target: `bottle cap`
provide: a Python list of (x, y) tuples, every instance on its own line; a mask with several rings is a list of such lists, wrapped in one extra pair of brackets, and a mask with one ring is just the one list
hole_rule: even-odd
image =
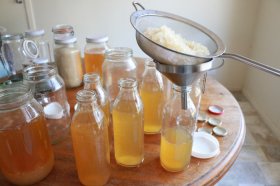
[(205, 132), (209, 134), (212, 134), (212, 129), (204, 127), (200, 127), (202, 128), (198, 128), (198, 132)]
[(48, 58), (47, 57), (43, 57), (41, 58), (36, 58), (32, 60), (33, 63), (38, 64), (45, 64), (50, 62)]
[(215, 135), (219, 136), (223, 136), (223, 137), (227, 135), (227, 130), (224, 128), (220, 126), (217, 126), (213, 128), (213, 131)]
[(108, 41), (109, 40), (108, 36), (104, 35), (90, 35), (92, 36), (87, 36), (86, 38), (86, 42), (89, 43), (103, 43)]
[(214, 118), (209, 118), (208, 120), (208, 124), (212, 125), (213, 126), (218, 126), (222, 124), (222, 121), (220, 119)]
[(208, 111), (212, 114), (219, 115), (223, 114), (224, 110), (223, 108), (217, 105), (211, 105), (208, 107)]
[(45, 117), (49, 119), (61, 119), (63, 116), (63, 107), (57, 102), (52, 102), (48, 104), (44, 107), (44, 109)]
[(39, 29), (35, 30), (29, 30), (25, 31), (25, 36), (43, 36), (45, 34), (45, 30), (43, 29)]
[(77, 42), (77, 38), (72, 36), (69, 36), (65, 37), (59, 37), (54, 39), (56, 45), (57, 44), (69, 44), (76, 43)]
[(208, 118), (206, 113), (199, 113), (197, 119), (198, 121), (202, 122), (206, 122)]
[(211, 135), (205, 132), (194, 132), (193, 139), (192, 156), (198, 158), (204, 159), (211, 158), (216, 156), (220, 153), (220, 149), (218, 140), (214, 137)]

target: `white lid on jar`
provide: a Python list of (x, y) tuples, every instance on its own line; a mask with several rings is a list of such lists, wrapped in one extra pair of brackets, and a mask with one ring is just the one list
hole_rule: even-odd
[(109, 39), (110, 38), (106, 35), (90, 35), (92, 36), (87, 36), (86, 38), (86, 42), (89, 43), (103, 43), (108, 41)]
[(49, 59), (46, 57), (42, 57), (40, 58), (36, 58), (32, 60), (33, 63), (40, 64), (44, 64), (49, 63)]
[(69, 44), (76, 43), (77, 42), (77, 38), (72, 36), (68, 37), (63, 37), (55, 38), (54, 40), (56, 45), (57, 44)]
[(25, 31), (25, 36), (43, 36), (45, 34), (45, 30), (43, 29), (39, 29), (35, 30), (29, 30)]

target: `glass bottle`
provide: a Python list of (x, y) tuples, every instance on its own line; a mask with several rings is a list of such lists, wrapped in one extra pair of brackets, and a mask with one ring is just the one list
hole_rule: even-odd
[(37, 46), (39, 51), (38, 54), (38, 58), (45, 59), (49, 61), (50, 64), (51, 62), (51, 53), (50, 49), (49, 42), (43, 38), (45, 34), (45, 30), (41, 29), (36, 29), (38, 30), (29, 30), (25, 31), (25, 38), (31, 40), (35, 42)]
[(119, 80), (120, 91), (114, 102), (113, 107), (112, 114), (114, 137), (114, 144), (115, 156), (116, 162), (120, 165), (130, 167), (138, 166), (143, 162), (144, 158), (144, 143), (143, 108), (142, 102), (137, 89), (137, 80), (130, 78), (123, 78)]
[(63, 79), (67, 88), (71, 88), (80, 86), (83, 80), (82, 60), (81, 59), (80, 50), (77, 45), (77, 39), (74, 37), (70, 37), (66, 38), (60, 38), (55, 39), (55, 51), (54, 49), (55, 60), (57, 64), (58, 71), (60, 75)]
[(69, 132), (69, 128), (71, 120), (70, 115), (69, 109), (69, 105), (67, 99), (65, 87), (64, 83), (61, 77), (60, 77), (52, 66), (42, 65), (33, 65), (28, 67), (24, 68), (23, 73), (23, 84), (30, 87), (35, 99), (43, 106), (47, 124), (49, 134), (52, 144), (56, 144), (66, 138)]
[(140, 87), (140, 95), (143, 102), (144, 108), (144, 132), (148, 134), (150, 134), (159, 133), (161, 129), (162, 123), (162, 107), (164, 103), (164, 95), (163, 82), (161, 74), (157, 71), (155, 67), (155, 63), (153, 61), (149, 59), (146, 63), (145, 68), (145, 70), (143, 74), (142, 81)]
[(101, 77), (102, 75), (102, 65), (104, 61), (104, 57), (105, 51), (109, 48), (107, 44), (108, 40), (108, 36), (104, 36), (90, 36), (86, 37), (86, 41), (87, 43), (84, 50), (84, 57), (85, 69), (86, 73), (93, 72), (98, 73)]
[(80, 182), (85, 185), (104, 185), (108, 180), (110, 176), (110, 158), (108, 134), (107, 128), (104, 122), (104, 114), (98, 106), (96, 98), (95, 92), (88, 90), (81, 90), (77, 93), (76, 97), (78, 104), (77, 108), (73, 116), (72, 120), (71, 129), (71, 133), (75, 158), (76, 164), (77, 169)]
[(108, 128), (109, 134), (109, 142), (111, 145), (112, 141), (112, 136), (113, 136), (110, 111), (110, 106), (108, 97), (107, 93), (103, 88), (101, 83), (100, 76), (96, 73), (88, 73), (84, 75), (84, 89), (86, 90), (90, 90), (95, 91), (98, 105), (100, 106), (105, 115), (106, 121), (107, 122), (105, 122)]
[(187, 104), (188, 108), (185, 110), (181, 109), (181, 87), (177, 86), (173, 84), (173, 95), (171, 99), (165, 104), (163, 111), (163, 125), (161, 134), (160, 155), (160, 160), (162, 167), (168, 171), (172, 172), (176, 172), (184, 170), (186, 166), (190, 163), (193, 139), (193, 133), (196, 128), (196, 121), (198, 110), (198, 106), (196, 101), (194, 105), (193, 99), (200, 99), (200, 94), (199, 97), (191, 97), (194, 95), (191, 91), (196, 91), (196, 89), (191, 86), (183, 87), (187, 89)]
[(120, 47), (121, 48), (114, 48), (110, 49), (105, 52), (105, 58), (104, 62), (102, 66), (103, 76), (102, 74), (103, 80), (103, 85), (105, 89), (109, 96), (111, 106), (113, 102), (118, 94), (119, 89), (118, 88), (118, 83), (119, 79), (124, 78), (136, 78), (136, 66), (135, 61), (132, 56), (133, 56), (133, 54), (132, 49), (128, 48), (124, 48)]
[(0, 89), (0, 157), (0, 168), (3, 175), (10, 182), (17, 185), (31, 185), (41, 180), (47, 176), (53, 168), (54, 162), (54, 155), (50, 142), (42, 108), (40, 104), (33, 98), (32, 93), (28, 88), (22, 85), (7, 86)]

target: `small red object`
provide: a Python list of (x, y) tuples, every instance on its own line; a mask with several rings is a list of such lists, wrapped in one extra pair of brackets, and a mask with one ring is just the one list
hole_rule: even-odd
[(223, 108), (217, 105), (212, 105), (208, 107), (209, 114), (210, 113), (215, 115), (219, 115), (223, 114), (224, 110)]

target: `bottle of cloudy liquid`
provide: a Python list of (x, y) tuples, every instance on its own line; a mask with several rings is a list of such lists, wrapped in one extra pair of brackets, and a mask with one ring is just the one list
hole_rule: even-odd
[(161, 129), (162, 123), (162, 106), (164, 103), (164, 95), (163, 82), (161, 74), (157, 71), (155, 67), (155, 63), (151, 60), (146, 61), (145, 70), (142, 78), (142, 82), (140, 86), (140, 92), (141, 98), (143, 102), (144, 108), (144, 132), (148, 134), (150, 134), (159, 133)]
[(143, 107), (142, 102), (137, 90), (137, 80), (130, 78), (123, 78), (119, 80), (120, 92), (115, 100), (113, 105), (112, 116), (113, 121), (114, 141), (115, 158), (117, 163), (120, 165), (128, 167), (134, 167), (139, 165), (143, 162), (144, 158), (144, 144)]
[(88, 90), (82, 90), (77, 93), (76, 99), (78, 103), (77, 108), (73, 116), (72, 120), (71, 129), (71, 133), (75, 158), (78, 175), (80, 182), (85, 185), (104, 185), (108, 180), (110, 176), (110, 159), (109, 144), (107, 127), (104, 121), (104, 113), (100, 109), (97, 104), (96, 96), (95, 92)]

